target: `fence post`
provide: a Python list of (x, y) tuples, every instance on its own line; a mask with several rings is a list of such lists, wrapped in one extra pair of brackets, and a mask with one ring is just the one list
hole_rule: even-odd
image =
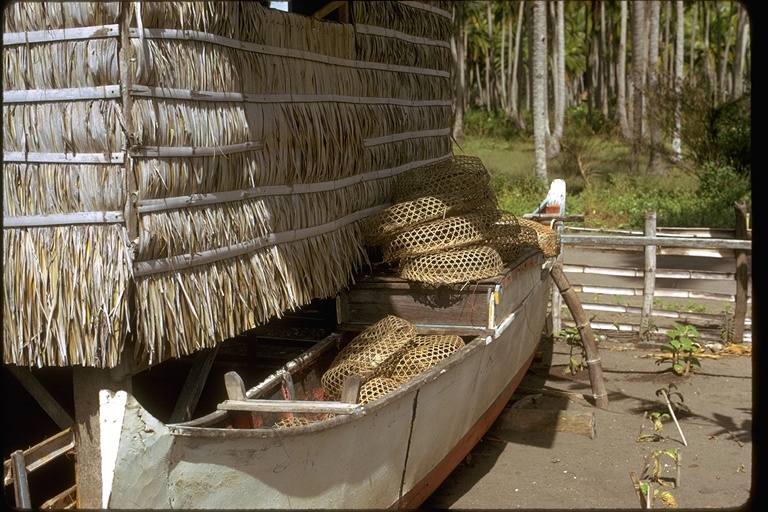
[[(650, 335), (650, 331), (653, 326), (652, 314), (655, 289), (656, 263), (656, 253), (657, 247), (654, 245), (645, 245), (644, 250), (644, 283), (643, 298), (640, 327), (640, 336), (645, 337)], [(651, 212), (646, 212), (645, 217), (644, 235), (647, 237), (656, 237), (656, 211)]]
[[(735, 250), (735, 261), (736, 267), (735, 271), (736, 283), (736, 288), (734, 314), (734, 331), (733, 342), (739, 343), (743, 342), (747, 305), (747, 295), (749, 278), (748, 265), (748, 259), (746, 251), (740, 250)], [(746, 205), (743, 203), (734, 203), (736, 219), (735, 234), (736, 239), (748, 239), (747, 231), (746, 210)]]

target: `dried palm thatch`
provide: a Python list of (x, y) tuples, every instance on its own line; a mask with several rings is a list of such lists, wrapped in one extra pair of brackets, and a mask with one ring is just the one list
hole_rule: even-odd
[(135, 335), (138, 357), (152, 363), (205, 348), (308, 302), (337, 293), (367, 260), (360, 223), (387, 205), (397, 175), (450, 157), (451, 85), (446, 50), (451, 33), (450, 7), (445, 3), (384, 3), (359, 8), (360, 33), (350, 24), (329, 23), (266, 8), (255, 2), (190, 2), (104, 3), (18, 2), (6, 11), (4, 41), (4, 264), (7, 286), (4, 313), (5, 363), (37, 366), (79, 364), (108, 368), (119, 363), (125, 338)]

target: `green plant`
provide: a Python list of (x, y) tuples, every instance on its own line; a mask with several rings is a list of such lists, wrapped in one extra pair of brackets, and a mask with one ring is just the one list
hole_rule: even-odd
[[(585, 368), (586, 350), (581, 339), (578, 329), (575, 327), (568, 327), (561, 331), (560, 335), (569, 346), (569, 362), (563, 371), (563, 373), (574, 375)], [(581, 361), (578, 361), (574, 356), (574, 351), (580, 348), (581, 354)]]
[[(654, 450), (650, 455), (644, 457), (644, 466), (639, 479), (635, 472), (630, 473), (633, 484), (644, 508), (651, 508), (654, 501), (658, 499), (671, 508), (676, 508), (677, 504), (675, 499), (671, 492), (658, 489), (653, 489), (653, 485), (657, 484), (663, 487), (679, 487), (681, 474), (681, 453), (679, 448), (677, 449)], [(661, 459), (665, 455), (673, 460), (675, 464), (675, 475), (674, 480), (663, 475), (663, 466)]]
[(660, 431), (663, 427), (663, 420), (671, 419), (671, 416), (667, 413), (659, 411), (655, 411), (651, 413), (650, 412), (649, 417), (653, 423), (653, 427), (655, 432)]
[(672, 367), (673, 372), (679, 375), (688, 376), (691, 372), (693, 367), (702, 367), (696, 355), (703, 350), (702, 347), (696, 340), (700, 335), (694, 326), (673, 323), (673, 329), (666, 333), (671, 338), (669, 342), (661, 346), (661, 351), (671, 353)]
[(643, 340), (647, 342), (652, 341), (654, 337), (658, 332), (659, 329), (652, 319), (648, 323), (647, 328), (640, 333)]
[(720, 339), (724, 346), (728, 346), (734, 343), (736, 325), (735, 324), (735, 318), (733, 308), (729, 305), (727, 305), (723, 311), (723, 322), (720, 328)]

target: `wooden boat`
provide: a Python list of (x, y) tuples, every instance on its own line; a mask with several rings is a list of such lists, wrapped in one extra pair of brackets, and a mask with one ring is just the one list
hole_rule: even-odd
[[(364, 404), (347, 401), (347, 390), (340, 401), (324, 400), (320, 377), (356, 332), (339, 330), (247, 391), (235, 374), (228, 374), (227, 390), (230, 398), (219, 405), (217, 411), (188, 422), (167, 425), (157, 420), (126, 391), (101, 391), (101, 421), (103, 500), (104, 508), (222, 509), (329, 508), (411, 508), (419, 506), (466, 456), (499, 416), (532, 361), (545, 321), (549, 288), (547, 271), (552, 261), (533, 249), (506, 267), (501, 275), (462, 288), (464, 304), (479, 309), (485, 324), (465, 326), (464, 347), (380, 398)], [(275, 428), (275, 422), (295, 414), (319, 420), (286, 428)], [(435, 332), (436, 327), (417, 322), (423, 312), (436, 306), (423, 304), (409, 315), (419, 330)], [(445, 330), (460, 332), (462, 326), (452, 326)], [(457, 318), (461, 316), (445, 312), (444, 318)], [(382, 316), (392, 312), (383, 307)]]

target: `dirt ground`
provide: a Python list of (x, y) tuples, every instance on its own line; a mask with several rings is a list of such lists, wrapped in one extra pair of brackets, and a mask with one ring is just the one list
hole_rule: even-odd
[[(751, 353), (701, 359), (701, 368), (688, 378), (671, 373), (671, 364), (651, 356), (661, 353), (658, 347), (639, 348), (631, 344), (605, 343), (598, 346), (609, 403), (606, 409), (595, 408), (587, 369), (572, 375), (564, 373), (571, 349), (564, 341), (545, 341), (541, 347), (541, 358), (535, 360), (505, 412), (468, 457), (423, 505), (425, 509), (640, 509), (641, 503), (630, 476), (633, 471), (642, 479), (646, 456), (653, 461), (652, 452), (680, 448), (680, 469), (678, 487), (666, 487), (654, 482), (651, 488), (670, 492), (678, 508), (750, 508), (753, 503), (753, 361)], [(516, 409), (560, 410), (559, 416), (574, 419), (570, 427), (559, 427), (557, 432), (544, 428), (534, 429), (509, 419)], [(666, 411), (666, 403), (655, 394), (659, 388), (669, 389), (673, 383), (691, 414), (676, 413), (683, 437), (672, 419), (663, 420), (661, 431), (655, 432), (651, 420), (644, 417), (644, 412)], [(671, 485), (677, 476), (674, 459), (662, 454), (661, 478)], [(595, 435), (593, 439), (579, 428), (593, 412)], [(656, 498), (652, 507), (665, 509), (670, 506)], [(639, 440), (652, 438), (654, 433), (662, 437), (658, 440)]]

